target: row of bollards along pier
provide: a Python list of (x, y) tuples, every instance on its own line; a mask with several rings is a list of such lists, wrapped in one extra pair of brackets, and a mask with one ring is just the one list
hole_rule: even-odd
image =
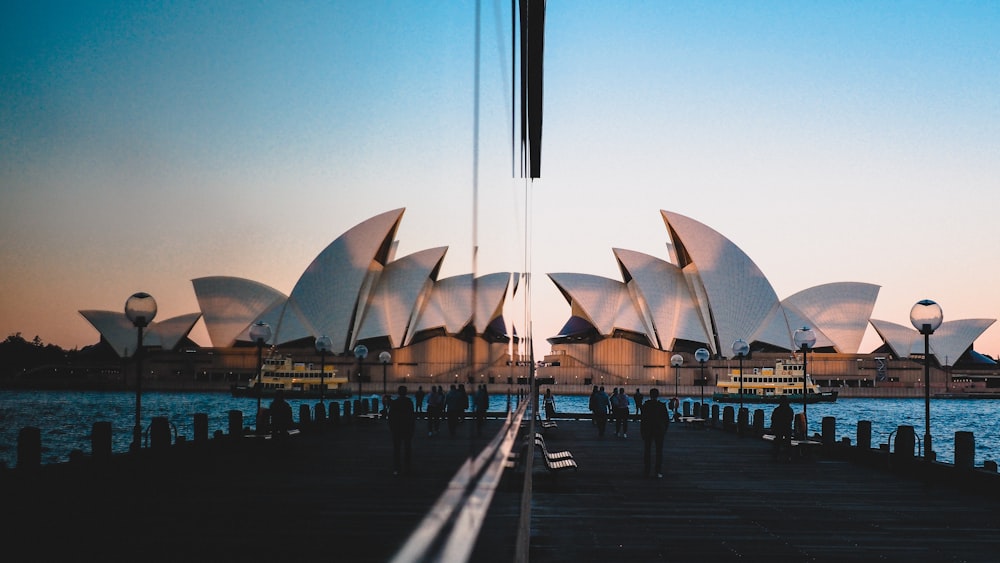
[[(922, 443), (914, 427), (909, 425), (900, 425), (890, 434), (886, 443), (874, 445), (872, 441), (872, 421), (862, 420), (857, 422), (856, 441), (853, 447), (848, 436), (837, 438), (836, 417), (822, 417), (820, 434), (807, 435), (805, 415), (796, 413), (793, 432), (796, 439), (819, 447), (819, 452), (828, 457), (847, 458), (906, 472), (945, 472), (957, 470), (967, 476), (973, 474), (982, 477), (974, 480), (976, 484), (989, 483), (993, 489), (1000, 491), (1000, 478), (997, 461), (985, 460), (982, 466), (975, 466), (975, 437), (972, 431), (958, 431), (954, 433), (954, 464), (938, 463), (933, 452), (924, 452)], [(680, 417), (682, 421), (694, 420), (707, 426), (750, 437), (766, 437), (770, 429), (765, 422), (765, 410), (757, 408), (751, 413), (748, 407), (738, 409), (732, 405), (721, 408), (719, 404), (702, 404), (688, 401), (683, 403)]]
[[(299, 421), (290, 429), (291, 433), (321, 431), (325, 427), (351, 423), (352, 419), (378, 417), (379, 403), (377, 397), (344, 400), (342, 406), (339, 402), (318, 403), (312, 408), (306, 404), (299, 404)], [(258, 413), (256, 428), (245, 426), (243, 412), (239, 410), (228, 410), (228, 434), (219, 429), (212, 434), (213, 440), (225, 440), (249, 438), (271, 439), (280, 433), (270, 423), (270, 414), (265, 407)], [(173, 444), (182, 445), (188, 443), (187, 436), (179, 435), (176, 427), (167, 417), (155, 416), (142, 434), (145, 446), (152, 452), (162, 452)], [(41, 428), (30, 426), (21, 429), (18, 434), (16, 469), (28, 470), (41, 467), (42, 449)], [(112, 459), (113, 434), (111, 421), (99, 421), (92, 424), (90, 461), (102, 462)], [(209, 421), (207, 413), (194, 413), (193, 418), (193, 444), (209, 443)], [(82, 450), (74, 449), (69, 454), (69, 463), (78, 463), (88, 459)]]

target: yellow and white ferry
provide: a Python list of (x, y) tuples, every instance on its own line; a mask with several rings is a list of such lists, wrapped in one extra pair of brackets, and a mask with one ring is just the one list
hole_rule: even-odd
[(717, 389), (713, 396), (714, 402), (731, 403), (778, 403), (781, 397), (786, 397), (790, 403), (803, 403), (803, 378), (805, 378), (806, 403), (831, 402), (837, 401), (838, 391), (822, 391), (819, 385), (814, 383), (809, 375), (804, 373), (804, 366), (802, 362), (778, 359), (775, 363), (775, 367), (744, 369), (742, 385), (742, 398), (740, 392), (741, 385), (739, 369), (731, 369), (728, 381), (719, 381), (716, 385)]
[[(279, 355), (265, 359), (261, 368), (261, 382), (260, 397), (273, 397), (277, 390), (282, 390), (286, 398), (338, 398), (350, 396), (350, 391), (347, 387), (348, 377), (338, 376), (334, 365), (325, 365), (322, 373), (317, 364), (301, 362), (294, 362), (291, 356)], [(253, 377), (245, 384), (232, 387), (232, 396), (257, 397), (257, 378)]]

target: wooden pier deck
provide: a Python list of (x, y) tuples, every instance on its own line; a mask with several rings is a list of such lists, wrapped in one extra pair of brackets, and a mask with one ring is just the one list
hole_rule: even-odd
[[(551, 475), (539, 462), (535, 467), (529, 554), (532, 561), (937, 561), (996, 561), (1000, 548), (1000, 504), (994, 491), (969, 491), (957, 485), (970, 482), (952, 470), (923, 479), (827, 455), (785, 463), (772, 461), (769, 442), (717, 430), (688, 429), (674, 423), (667, 437), (665, 478), (642, 477), (642, 446), (637, 424), (631, 423), (627, 440), (615, 437), (613, 423), (602, 439), (588, 420), (562, 420), (545, 434), (550, 450), (571, 450), (580, 469)], [(300, 560), (304, 557), (386, 562), (405, 541), (462, 463), (500, 428), (500, 421), (490, 420), (483, 437), (472, 436), (473, 422), (465, 421), (454, 439), (443, 433), (429, 438), (421, 422), (414, 443), (414, 470), (410, 475), (392, 476), (390, 432), (381, 421), (368, 420), (295, 437), (286, 443), (226, 446), (213, 440), (204, 447), (144, 456), (142, 462), (117, 460), (109, 466), (49, 466), (27, 475), (11, 470), (0, 476), (5, 519), (1, 534), (11, 553), (23, 553), (29, 560), (52, 560), (67, 553), (88, 554), (106, 561), (127, 560)], [(471, 561), (514, 561), (521, 490), (516, 473), (506, 475), (491, 507)]]

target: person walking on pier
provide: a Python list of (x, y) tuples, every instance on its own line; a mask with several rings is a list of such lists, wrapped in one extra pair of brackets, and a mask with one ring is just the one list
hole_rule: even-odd
[(590, 401), (590, 409), (592, 413), (593, 419), (597, 427), (599, 437), (603, 437), (606, 429), (607, 419), (610, 409), (610, 400), (603, 387), (599, 388), (595, 385)]
[(644, 476), (649, 476), (650, 472), (651, 458), (653, 454), (652, 450), (655, 445), (655, 474), (657, 478), (663, 478), (662, 466), (664, 438), (669, 424), (669, 415), (665, 404), (658, 400), (658, 388), (652, 388), (649, 392), (649, 399), (643, 404), (640, 425), (640, 431), (644, 444)]
[(449, 435), (453, 438), (456, 434), (458, 425), (467, 407), (467, 398), (459, 389), (457, 385), (452, 384), (450, 389), (445, 398), (445, 405)]
[(391, 401), (388, 411), (388, 420), (393, 442), (393, 474), (398, 476), (402, 470), (409, 474), (411, 463), (411, 445), (415, 427), (416, 418), (413, 403), (407, 395), (407, 386), (401, 385), (398, 389), (398, 396)]
[(489, 395), (488, 390), (485, 384), (480, 384), (474, 397), (474, 409), (476, 430), (477, 436), (481, 436), (489, 406)]
[(432, 386), (427, 399), (428, 436), (433, 436), (439, 432), (441, 419), (444, 411), (445, 397), (441, 386)]
[(624, 388), (620, 388), (611, 398), (613, 413), (615, 420), (616, 436), (627, 438), (629, 411), (629, 399)]
[(555, 413), (554, 398), (552, 394), (551, 389), (546, 389), (546, 391), (543, 402), (547, 420), (551, 420), (555, 417)]
[(640, 388), (637, 388), (634, 394), (634, 399), (636, 411), (636, 415), (640, 415), (643, 401), (643, 394)]
[(423, 411), (423, 402), (425, 395), (425, 393), (422, 387), (423, 386), (419, 386), (415, 394), (415, 412), (419, 413)]

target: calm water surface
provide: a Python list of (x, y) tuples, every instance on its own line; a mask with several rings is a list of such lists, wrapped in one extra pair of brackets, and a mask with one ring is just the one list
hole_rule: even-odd
[[(0, 463), (14, 468), (17, 458), (17, 435), (21, 428), (33, 425), (41, 430), (43, 464), (65, 462), (74, 448), (89, 454), (91, 450), (90, 434), (94, 422), (108, 421), (112, 422), (113, 451), (119, 453), (128, 451), (135, 414), (135, 393), (113, 392), (8, 391), (0, 390)], [(862, 420), (872, 421), (872, 445), (888, 442), (890, 433), (901, 425), (913, 425), (919, 440), (924, 432), (924, 400), (920, 399), (840, 399), (835, 403), (808, 405), (809, 433), (820, 433), (822, 417), (832, 416), (837, 420), (836, 435), (856, 442), (857, 421)], [(969, 431), (974, 433), (976, 444), (976, 464), (981, 466), (985, 460), (1000, 461), (1000, 401), (967, 399), (944, 399), (931, 401), (931, 431), (939, 461), (953, 463), (954, 432)], [(228, 411), (235, 409), (244, 412), (244, 426), (255, 426), (256, 399), (232, 397), (224, 393), (190, 393), (148, 392), (142, 396), (142, 424), (147, 428), (153, 416), (165, 416), (171, 421), (178, 435), (193, 439), (193, 418), (196, 413), (207, 413), (210, 436), (217, 430), (228, 433)], [(587, 412), (588, 397), (556, 395), (556, 409), (563, 412)], [(491, 398), (491, 410), (505, 410), (507, 402), (506, 394), (493, 394)], [(317, 400), (290, 401), (297, 420), (300, 404), (316, 405)], [(763, 405), (768, 424), (773, 406)], [(697, 401), (698, 397), (686, 398), (681, 401)], [(752, 411), (758, 406), (748, 405)]]

